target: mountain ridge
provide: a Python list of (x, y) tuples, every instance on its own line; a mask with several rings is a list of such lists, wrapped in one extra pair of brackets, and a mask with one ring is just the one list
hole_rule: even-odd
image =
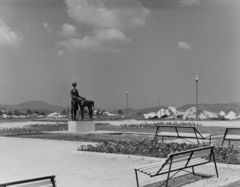
[[(39, 110), (42, 109), (46, 109), (53, 112), (61, 112), (65, 109), (67, 109), (67, 107), (66, 107), (55, 105), (50, 104), (44, 101), (36, 100), (38, 101), (31, 101), (23, 102), (19, 104), (15, 105), (4, 104), (0, 104), (0, 109), (8, 109), (12, 110), (17, 109), (17, 110), (28, 109), (35, 109)], [(219, 113), (221, 111), (228, 112), (233, 111), (237, 113), (240, 113), (240, 102), (233, 102), (229, 103), (219, 103), (209, 104), (205, 103), (205, 104), (202, 103), (198, 104), (198, 109), (201, 110), (207, 110), (207, 111)], [(167, 110), (168, 106), (155, 106), (157, 107), (152, 107), (140, 109), (136, 109), (128, 108), (128, 113), (132, 113), (141, 112), (141, 113), (146, 112), (144, 113), (156, 112), (160, 110), (162, 108)], [(178, 111), (182, 111), (184, 112), (188, 109), (196, 106), (196, 104), (187, 104), (180, 107), (176, 108)], [(107, 109), (96, 107), (96, 109), (99, 109), (114, 113), (118, 113), (118, 109)], [(122, 110), (124, 114), (127, 113), (127, 111), (125, 107), (124, 109), (120, 109)]]

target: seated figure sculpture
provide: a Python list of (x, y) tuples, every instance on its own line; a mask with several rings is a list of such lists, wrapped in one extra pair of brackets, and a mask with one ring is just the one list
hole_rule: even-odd
[(93, 116), (93, 112), (94, 102), (91, 100), (87, 100), (83, 97), (80, 96), (76, 87), (77, 83), (75, 81), (73, 84), (72, 82), (73, 89), (71, 91), (71, 99), (72, 97), (71, 106), (71, 117), (73, 121), (76, 121), (76, 116), (78, 108), (78, 104), (80, 106), (81, 116), (82, 121), (84, 118), (84, 108), (85, 106), (89, 108), (88, 109), (90, 118), (91, 120)]
[[(86, 100), (85, 98), (80, 96), (77, 87), (76, 89), (77, 84), (75, 81), (73, 84), (72, 82), (73, 89), (71, 91), (71, 99), (72, 97), (71, 104), (71, 117), (74, 122), (76, 120), (76, 116), (78, 108), (78, 105), (82, 105), (80, 104), (84, 101), (82, 100)], [(83, 115), (82, 113), (81, 115)]]

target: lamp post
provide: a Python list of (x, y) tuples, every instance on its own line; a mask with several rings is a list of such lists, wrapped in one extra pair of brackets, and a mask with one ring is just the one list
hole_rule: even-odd
[(196, 72), (192, 74), (195, 74), (196, 86), (196, 120), (198, 120), (198, 76), (202, 73)]
[(129, 90), (127, 88), (126, 93), (126, 104), (127, 116), (128, 114), (128, 96)]

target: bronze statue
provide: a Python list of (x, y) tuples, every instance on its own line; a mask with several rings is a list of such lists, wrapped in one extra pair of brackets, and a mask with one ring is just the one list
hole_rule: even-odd
[(90, 100), (86, 100), (85, 98), (80, 96), (76, 87), (77, 85), (77, 84), (76, 82), (72, 83), (73, 89), (71, 91), (71, 99), (72, 97), (71, 104), (71, 117), (74, 122), (76, 120), (76, 116), (78, 108), (78, 104), (80, 106), (81, 116), (82, 121), (84, 118), (84, 107), (87, 106), (88, 108), (90, 119), (92, 119), (93, 112), (94, 102)]

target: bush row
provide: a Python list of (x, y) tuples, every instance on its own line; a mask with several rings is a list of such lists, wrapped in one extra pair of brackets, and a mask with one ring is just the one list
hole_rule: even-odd
[(175, 122), (170, 122), (162, 123), (164, 122), (160, 122), (158, 123), (150, 124), (146, 123), (138, 124), (123, 124), (122, 123), (121, 128), (135, 128), (139, 129), (137, 128), (148, 129), (155, 129), (158, 125), (167, 126), (181, 126), (196, 127), (203, 125), (201, 124), (190, 122), (183, 122), (179, 123)]
[(70, 120), (67, 118), (43, 118), (39, 119), (37, 118), (33, 118), (35, 119), (31, 119), (31, 121), (35, 121), (46, 122), (67, 122)]
[(67, 130), (68, 128), (68, 127), (67, 123), (62, 124), (62, 123), (60, 124), (45, 124), (47, 125), (41, 124), (36, 124), (28, 125), (21, 127), (4, 128), (0, 128), (0, 135), (18, 134), (34, 133), (38, 133), (44, 131), (56, 131)]
[[(90, 145), (83, 145), (78, 148), (79, 151), (101, 152), (105, 153), (126, 154), (138, 155), (165, 158), (171, 153), (183, 151), (201, 147), (209, 146), (209, 144), (205, 143), (199, 145), (197, 144), (176, 143), (170, 142), (168, 143), (164, 142), (158, 143), (152, 140), (143, 139), (143, 140), (124, 141), (120, 140), (112, 141), (107, 141), (103, 143), (97, 144), (96, 146)], [(234, 147), (235, 146), (229, 147), (225, 147), (217, 145), (214, 145), (214, 150), (216, 161), (221, 163), (236, 164), (240, 164), (240, 148)]]

